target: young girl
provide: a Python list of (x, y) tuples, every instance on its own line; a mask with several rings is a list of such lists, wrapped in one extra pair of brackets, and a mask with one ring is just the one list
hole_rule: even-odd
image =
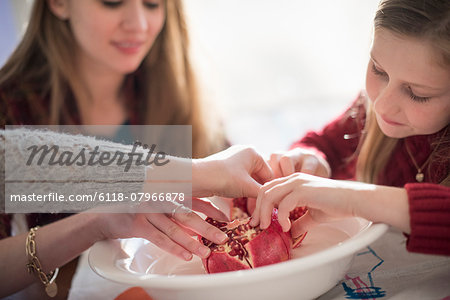
[[(366, 77), (367, 96), (361, 95), (344, 114), (329, 124), (319, 133), (311, 132), (294, 145), (292, 150), (284, 154), (273, 154), (270, 163), (277, 177), (284, 176), (265, 184), (259, 194), (251, 225), (260, 224), (263, 229), (269, 225), (272, 207), (278, 207), (280, 222), (286, 231), (291, 225), (288, 219), (289, 212), (297, 206), (308, 206), (310, 214), (293, 226), (294, 234), (304, 230), (313, 222), (330, 215), (335, 217), (358, 216), (377, 222), (387, 223), (404, 231), (408, 235), (407, 250), (417, 252), (450, 255), (450, 125), (450, 2), (445, 0), (424, 0), (418, 1), (396, 0), (382, 0), (374, 20), (374, 37)], [(356, 180), (367, 183), (347, 182), (341, 179)]]

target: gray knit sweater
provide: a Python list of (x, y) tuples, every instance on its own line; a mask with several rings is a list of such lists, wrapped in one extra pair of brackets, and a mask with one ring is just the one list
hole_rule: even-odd
[[(146, 153), (142, 147), (134, 149), (136, 155), (130, 160), (127, 154), (133, 151), (133, 146), (119, 144), (91, 137), (58, 133), (49, 131), (20, 128), (9, 130), (0, 130), (0, 184), (5, 183), (5, 189), (0, 191), (0, 198), (6, 203), (6, 212), (73, 212), (83, 210), (91, 207), (93, 203), (81, 202), (48, 202), (62, 196), (67, 197), (71, 195), (93, 195), (101, 193), (109, 193), (110, 199), (117, 198), (117, 193), (129, 194), (141, 191), (145, 175), (145, 164), (136, 165), (137, 154), (144, 158)], [(15, 201), (10, 201), (13, 194)]]

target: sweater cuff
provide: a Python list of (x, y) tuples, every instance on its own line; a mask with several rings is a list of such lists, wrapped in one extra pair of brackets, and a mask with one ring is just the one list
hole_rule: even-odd
[(407, 240), (407, 251), (436, 254), (450, 255), (450, 188), (435, 184), (423, 183), (410, 183), (405, 185), (409, 200), (409, 208), (411, 232)]

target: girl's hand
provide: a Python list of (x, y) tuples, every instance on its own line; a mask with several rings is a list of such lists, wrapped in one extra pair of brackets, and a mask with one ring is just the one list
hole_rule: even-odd
[(297, 236), (308, 229), (306, 228), (318, 222), (329, 221), (329, 219), (356, 216), (375, 222), (382, 222), (396, 227), (407, 233), (410, 232), (408, 199), (405, 189), (401, 188), (376, 185), (350, 181), (333, 180), (301, 173), (295, 173), (287, 177), (276, 179), (265, 184), (261, 189), (258, 196), (256, 206), (250, 225), (255, 226), (259, 224), (264, 229), (270, 225), (272, 209), (278, 207), (278, 219), (284, 231), (288, 231), (291, 227), (289, 212), (299, 206), (307, 206), (308, 214), (296, 221), (292, 226), (292, 235)]
[(303, 173), (295, 173), (287, 177), (279, 178), (265, 184), (261, 189), (258, 196), (255, 210), (250, 224), (254, 226), (260, 223), (261, 228), (266, 228), (270, 225), (271, 215), (273, 208), (278, 208), (278, 215), (279, 221), (284, 231), (288, 231), (291, 226), (289, 218), (289, 212), (299, 206), (305, 206), (309, 209), (309, 214), (305, 219), (312, 221), (323, 221), (331, 217), (346, 217), (355, 215), (355, 198), (361, 196), (365, 190), (370, 190), (371, 185), (366, 185), (354, 182), (338, 181), (310, 175)]
[(246, 146), (233, 146), (225, 150), (205, 158), (193, 161), (193, 195), (199, 197), (206, 197), (215, 195), (226, 197), (256, 197), (262, 184), (274, 177), (269, 166), (262, 156), (256, 152), (253, 148)]
[[(192, 253), (202, 258), (208, 257), (210, 253), (210, 249), (198, 241), (196, 236), (192, 236), (194, 233), (202, 236), (218, 244), (222, 243), (228, 239), (227, 235), (217, 228), (206, 222), (201, 217), (191, 210), (176, 203), (168, 202), (163, 205), (174, 206), (168, 208), (172, 213), (126, 213), (98, 214), (100, 234), (100, 239), (130, 238), (135, 237), (144, 238), (150, 241), (159, 247), (185, 260), (192, 260)], [(227, 220), (226, 216), (209, 202), (201, 199), (193, 198), (192, 203), (193, 209), (220, 220)]]
[(311, 150), (300, 148), (295, 148), (286, 152), (278, 152), (271, 154), (269, 164), (273, 171), (275, 178), (288, 176), (296, 172), (300, 172), (317, 176), (329, 178), (331, 174), (331, 170), (329, 165), (325, 159), (315, 153)]

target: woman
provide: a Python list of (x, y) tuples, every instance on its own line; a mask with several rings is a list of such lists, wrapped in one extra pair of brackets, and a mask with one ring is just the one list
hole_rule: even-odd
[[(203, 157), (222, 149), (225, 145), (223, 135), (218, 131), (218, 127), (205, 113), (203, 105), (200, 101), (192, 68), (188, 56), (189, 44), (181, 0), (151, 0), (102, 1), (86, 0), (79, 1), (67, 0), (38, 0), (34, 3), (27, 29), (20, 44), (0, 71), (0, 122), (2, 126), (26, 124), (33, 125), (72, 125), (76, 124), (91, 125), (192, 125), (192, 157)], [(61, 217), (60, 215), (28, 215), (29, 227), (46, 224)], [(3, 228), (8, 227), (12, 217), (2, 214), (0, 220)]]
[[(102, 213), (97, 212), (96, 207), (91, 210), (73, 215), (40, 228), (33, 227), (28, 233), (21, 233), (0, 240), (0, 270), (9, 270), (0, 273), (0, 298), (27, 287), (34, 281), (40, 280), (49, 295), (55, 294), (54, 271), (79, 255), (99, 240), (136, 237), (148, 239), (161, 248), (184, 260), (191, 260), (194, 254), (204, 259), (209, 256), (211, 250), (198, 240), (197, 235), (201, 235), (214, 242), (219, 244), (229, 239), (225, 233), (205, 221), (184, 204), (188, 194), (182, 202), (175, 202), (167, 198), (162, 200), (142, 199), (138, 196), (129, 202), (121, 202), (110, 210)], [(59, 168), (55, 166), (43, 169), (40, 163), (33, 162), (29, 165), (24, 164), (28, 157), (27, 148), (37, 140), (43, 141), (48, 146), (58, 145), (58, 157), (69, 150), (77, 154), (82, 149), (91, 149), (95, 147), (102, 153), (131, 152), (133, 146), (113, 143), (79, 135), (71, 135), (39, 130), (17, 129), (0, 131), (0, 152), (1, 157), (6, 152), (10, 165), (6, 165), (12, 172), (21, 168), (29, 174), (38, 173), (39, 183), (24, 181), (25, 189), (17, 188), (16, 183), (6, 182), (5, 191), (10, 183), (15, 187), (13, 194), (23, 194), (46, 195), (49, 191), (45, 184), (53, 181), (46, 180), (48, 173), (58, 176), (58, 187), (67, 178), (77, 179), (65, 186), (71, 195), (82, 195), (93, 189), (100, 190), (105, 188), (105, 182), (112, 180), (124, 196), (128, 196), (154, 192), (150, 182), (143, 179), (150, 178), (159, 167), (136, 164), (133, 170), (125, 174), (123, 165), (96, 166), (86, 165)], [(188, 168), (192, 179), (192, 197), (206, 197), (217, 195), (229, 197), (256, 196), (261, 183), (270, 179), (273, 174), (264, 159), (251, 148), (234, 146), (203, 159), (186, 160), (168, 156), (170, 168), (176, 172)], [(227, 217), (209, 202), (193, 198), (191, 208), (224, 221)], [(51, 209), (63, 206), (67, 209), (74, 202), (64, 202), (56, 203), (51, 201), (47, 203), (41, 202)], [(103, 174), (100, 180), (88, 180), (93, 175)], [(0, 172), (5, 172), (5, 167), (0, 159)], [(78, 178), (87, 178), (82, 184), (77, 183)], [(127, 182), (121, 185), (119, 179), (125, 177)], [(107, 194), (113, 187), (107, 186)], [(166, 179), (158, 175), (159, 181)], [(27, 206), (33, 203), (22, 203)]]
[(34, 4), (27, 30), (20, 44), (0, 71), (0, 85), (1, 125), (31, 124), (36, 125), (84, 124), (89, 125), (192, 125), (193, 157), (203, 157), (224, 148), (225, 143), (216, 121), (207, 115), (204, 105), (200, 100), (192, 67), (189, 58), (189, 42), (181, 0), (144, 0), (106, 1), (36, 0)]
[[(125, 0), (121, 1), (73, 0), (36, 0), (33, 5), (29, 23), (23, 39), (0, 71), (0, 123), (4, 129), (5, 125), (114, 125), (118, 127), (125, 125), (192, 125), (192, 157), (204, 157), (223, 148), (226, 144), (216, 119), (206, 113), (205, 104), (201, 103), (189, 56), (189, 42), (181, 0)], [(47, 224), (64, 217), (58, 214), (29, 214), (27, 218), (28, 227)], [(10, 235), (12, 216), (2, 213), (0, 217), (0, 233), (2, 238)], [(72, 218), (82, 218), (77, 215)]]

